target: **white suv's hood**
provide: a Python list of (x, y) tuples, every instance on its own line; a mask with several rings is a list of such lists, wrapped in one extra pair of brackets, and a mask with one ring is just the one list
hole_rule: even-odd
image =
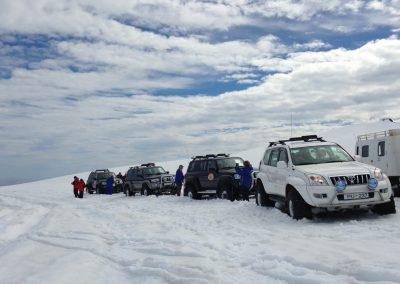
[(306, 173), (310, 173), (317, 174), (325, 176), (340, 176), (360, 174), (371, 174), (371, 172), (375, 168), (370, 166), (369, 165), (357, 162), (353, 162), (348, 162), (330, 163), (322, 164), (304, 165), (296, 166), (296, 170), (297, 169)]

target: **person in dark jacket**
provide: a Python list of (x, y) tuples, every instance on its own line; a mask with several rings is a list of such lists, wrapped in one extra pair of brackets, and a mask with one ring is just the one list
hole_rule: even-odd
[(113, 194), (114, 178), (114, 177), (112, 174), (111, 176), (107, 178), (106, 183), (107, 190), (107, 194), (111, 195), (112, 194)]
[(253, 179), (252, 175), (253, 169), (249, 161), (244, 161), (244, 166), (245, 167), (241, 168), (238, 166), (236, 166), (235, 171), (236, 169), (236, 173), (240, 175), (240, 189), (242, 197), (242, 200), (246, 200), (249, 201), (249, 191), (252, 185)]
[(183, 165), (179, 165), (179, 167), (176, 172), (175, 176), (176, 192), (179, 197), (181, 192), (181, 191), (184, 180), (183, 167)]
[(76, 176), (74, 176), (74, 179), (72, 183), (71, 183), (73, 186), (73, 191), (76, 199), (78, 196), (78, 188), (79, 178)]
[(86, 184), (85, 183), (83, 180), (84, 179), (80, 179), (78, 183), (78, 196), (79, 198), (83, 198), (84, 190)]

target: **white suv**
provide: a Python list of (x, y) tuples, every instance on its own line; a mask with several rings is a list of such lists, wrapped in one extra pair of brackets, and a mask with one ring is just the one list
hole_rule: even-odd
[(312, 218), (312, 213), (316, 211), (327, 210), (356, 209), (366, 207), (379, 214), (387, 214), (396, 213), (395, 205), (390, 181), (379, 168), (358, 162), (341, 147), (335, 143), (325, 141), (315, 135), (311, 135), (270, 143), (260, 163), (259, 172), (256, 178), (256, 204), (263, 206), (274, 206), (276, 202), (280, 203), (293, 219)]

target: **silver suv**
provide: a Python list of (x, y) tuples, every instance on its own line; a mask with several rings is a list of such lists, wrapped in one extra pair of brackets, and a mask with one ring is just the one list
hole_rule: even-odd
[(175, 194), (176, 187), (174, 181), (174, 175), (169, 174), (169, 172), (165, 171), (161, 166), (157, 166), (153, 163), (149, 163), (147, 164), (142, 164), (141, 166), (131, 167), (127, 172), (124, 184), (124, 191), (127, 196), (131, 196), (139, 193), (142, 195), (149, 195), (156, 194), (154, 195), (167, 194)]
[(263, 206), (275, 206), (276, 201), (294, 219), (311, 218), (314, 212), (347, 209), (370, 208), (374, 212), (380, 214), (387, 214), (396, 213), (392, 189), (389, 179), (376, 167), (358, 162), (339, 145), (332, 142), (327, 142), (315, 135), (310, 135), (270, 143), (260, 163), (259, 172), (256, 178), (256, 204)]

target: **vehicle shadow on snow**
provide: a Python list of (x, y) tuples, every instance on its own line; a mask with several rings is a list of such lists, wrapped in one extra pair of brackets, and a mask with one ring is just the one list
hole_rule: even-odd
[(312, 221), (316, 223), (325, 223), (346, 222), (361, 221), (372, 220), (376, 220), (389, 217), (390, 216), (381, 216), (372, 212), (368, 210), (348, 210), (346, 211), (325, 212), (321, 213), (315, 214), (313, 219)]

